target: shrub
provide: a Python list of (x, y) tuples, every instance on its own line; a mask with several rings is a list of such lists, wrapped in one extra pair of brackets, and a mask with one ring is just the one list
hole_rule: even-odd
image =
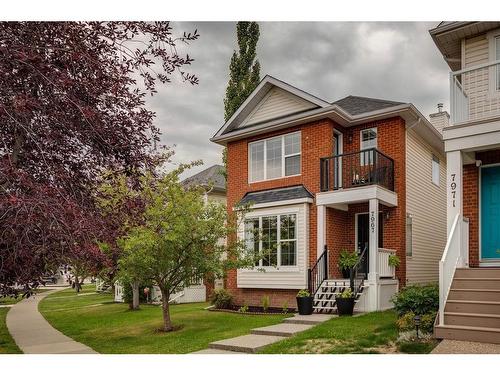
[(297, 297), (310, 297), (310, 293), (307, 289), (303, 289), (301, 290), (297, 293)]
[(263, 311), (266, 312), (267, 312), (268, 309), (270, 304), (270, 300), (269, 296), (264, 296), (262, 299), (262, 303)]
[(339, 298), (352, 298), (354, 297), (354, 293), (352, 292), (351, 288), (345, 288), (344, 291), (341, 292), (339, 296)]
[(245, 305), (241, 306), (238, 311), (241, 313), (247, 313), (249, 311), (249, 307), (246, 303)]
[(355, 266), (358, 260), (358, 254), (355, 252), (350, 252), (346, 250), (342, 250), (339, 256), (339, 258), (338, 265), (341, 270), (344, 269), (350, 269)]
[[(128, 283), (124, 283), (122, 287), (122, 297), (124, 302), (129, 304), (132, 303), (133, 295), (132, 288), (130, 284)], [(139, 288), (139, 302), (142, 303), (146, 303), (147, 301), (147, 297), (145, 293), (144, 292), (144, 288), (148, 287), (150, 290), (149, 301), (151, 301), (151, 293), (153, 289), (154, 288), (150, 285), (140, 285)]]
[(211, 303), (218, 309), (228, 309), (232, 307), (233, 303), (233, 296), (225, 289), (218, 289), (213, 292), (211, 299)]
[[(412, 312), (407, 312), (396, 321), (397, 326), (400, 331), (412, 331), (416, 329), (414, 319), (416, 314)], [(433, 333), (434, 322), (436, 317), (437, 312), (430, 312), (425, 314), (421, 315), (421, 319), (420, 323), (419, 330), (424, 333)]]
[(391, 254), (388, 259), (388, 264), (389, 266), (397, 268), (400, 264), (401, 262), (400, 258), (397, 255)]
[(434, 284), (428, 285), (414, 285), (403, 288), (400, 292), (395, 295), (391, 300), (397, 313), (401, 317), (409, 312), (422, 316), (429, 313), (435, 313), (439, 308), (439, 290), (438, 286)]
[(285, 301), (282, 306), (282, 310), (283, 314), (287, 314), (288, 312), (288, 303), (289, 302)]

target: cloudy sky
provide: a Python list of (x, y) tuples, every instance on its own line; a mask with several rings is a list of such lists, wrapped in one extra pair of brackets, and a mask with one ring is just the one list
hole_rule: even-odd
[[(331, 102), (348, 95), (358, 95), (413, 103), (425, 115), (435, 112), (437, 103), (443, 102), (448, 110), (448, 68), (427, 32), (437, 23), (327, 22), (261, 22), (257, 54), (261, 64), (261, 78), (268, 74)], [(156, 124), (162, 131), (162, 144), (176, 145), (175, 163), (200, 159), (204, 160), (204, 166), (188, 171), (187, 176), (216, 163), (221, 164), (221, 146), (211, 143), (209, 139), (223, 123), (223, 100), (228, 79), (228, 67), (231, 55), (236, 47), (235, 22), (184, 22), (173, 24), (174, 32), (199, 30), (200, 38), (189, 46), (181, 47), (180, 51), (189, 53), (195, 60), (189, 71), (198, 75), (201, 84), (194, 86), (175, 80), (169, 85), (159, 88), (159, 93), (148, 101), (148, 105), (157, 113)]]

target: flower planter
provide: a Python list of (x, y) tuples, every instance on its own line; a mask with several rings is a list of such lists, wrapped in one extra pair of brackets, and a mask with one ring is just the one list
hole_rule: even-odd
[(355, 297), (347, 298), (336, 297), (337, 312), (339, 316), (349, 315), (349, 316), (353, 315), (353, 311), (355, 302)]
[(310, 296), (306, 297), (296, 297), (298, 310), (299, 311), (299, 315), (311, 315), (313, 312), (313, 303), (314, 297)]
[(342, 277), (345, 279), (350, 279), (350, 269), (341, 269)]

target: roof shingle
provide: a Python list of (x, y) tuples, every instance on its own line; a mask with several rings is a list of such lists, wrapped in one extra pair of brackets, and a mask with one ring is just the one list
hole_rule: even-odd
[(352, 115), (356, 115), (392, 107), (407, 103), (372, 98), (356, 96), (350, 95), (331, 104), (337, 105), (347, 112)]
[(257, 204), (282, 201), (303, 198), (313, 198), (313, 196), (304, 186), (300, 185), (291, 187), (273, 189), (255, 192), (250, 192), (246, 193), (244, 197), (240, 201), (237, 205)]
[(226, 192), (226, 186), (225, 179), (223, 174), (224, 168), (222, 165), (214, 165), (198, 173), (183, 180), (182, 183), (186, 186), (208, 186), (212, 185), (214, 189), (222, 192)]

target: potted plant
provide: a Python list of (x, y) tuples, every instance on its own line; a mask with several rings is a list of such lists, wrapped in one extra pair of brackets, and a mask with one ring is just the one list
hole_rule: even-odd
[(357, 253), (355, 252), (350, 252), (346, 250), (342, 250), (339, 257), (338, 265), (344, 279), (345, 278), (350, 278), (350, 272), (351, 268), (355, 266), (359, 258)]
[(395, 267), (395, 268), (399, 267), (401, 261), (400, 259), (397, 255), (391, 254), (388, 259), (388, 265), (391, 267)]
[(313, 303), (314, 297), (310, 295), (310, 291), (304, 289), (299, 291), (296, 297), (298, 310), (299, 311), (299, 315), (311, 315), (313, 312)]
[(337, 312), (339, 316), (348, 315), (353, 315), (353, 311), (355, 302), (355, 298), (354, 294), (350, 288), (346, 288), (343, 292), (336, 296), (336, 298)]

